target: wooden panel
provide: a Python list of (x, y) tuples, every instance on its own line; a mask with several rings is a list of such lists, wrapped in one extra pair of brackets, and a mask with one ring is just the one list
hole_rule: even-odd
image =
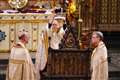
[[(119, 29), (120, 25), (120, 14), (119, 16), (120, 12), (120, 4), (119, 6), (120, 1), (118, 0), (96, 0), (96, 11), (95, 9), (96, 15), (96, 27), (98, 30), (105, 31), (120, 31), (120, 27)], [(102, 28), (101, 26), (102, 24)]]
[(89, 62), (90, 60), (89, 55), (90, 57), (90, 52), (88, 51), (72, 50), (53, 50), (49, 51), (49, 54), (47, 68), (47, 73), (46, 75), (50, 77), (72, 77), (70, 76), (76, 77), (74, 76), (79, 77), (88, 77), (89, 73), (90, 64)]

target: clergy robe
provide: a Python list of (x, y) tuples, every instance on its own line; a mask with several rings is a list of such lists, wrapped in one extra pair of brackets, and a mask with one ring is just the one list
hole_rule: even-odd
[(36, 77), (37, 75), (37, 80), (40, 80), (40, 71), (43, 71), (45, 68), (47, 63), (48, 53), (48, 36), (47, 31), (43, 31), (41, 35), (40, 34), (41, 38), (40, 37), (38, 44), (39, 42), (38, 47), (36, 55), (36, 57), (35, 60), (36, 58), (35, 65), (37, 74)]
[(91, 57), (91, 72), (92, 70), (91, 80), (108, 80), (108, 67), (107, 54), (107, 50), (105, 44), (101, 41), (99, 44), (94, 50)]
[(29, 53), (27, 49), (25, 47), (23, 43), (20, 42), (16, 44), (18, 46), (13, 47), (11, 50), (9, 61), (8, 70), (6, 78), (6, 80), (36, 80), (36, 76), (35, 78), (36, 74), (36, 72), (33, 64)]
[(60, 44), (64, 34), (65, 34), (65, 32), (63, 28), (64, 27), (60, 28), (59, 32), (57, 33), (58, 32), (54, 32), (53, 33), (52, 28), (48, 31), (48, 35), (51, 39), (50, 40), (50, 45), (49, 46), (53, 49), (59, 49), (59, 44)]

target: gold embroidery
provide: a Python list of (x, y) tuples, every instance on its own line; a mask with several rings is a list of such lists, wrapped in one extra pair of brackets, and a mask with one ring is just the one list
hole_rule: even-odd
[(10, 63), (19, 64), (24, 64), (25, 62), (25, 60), (20, 60), (10, 59)]

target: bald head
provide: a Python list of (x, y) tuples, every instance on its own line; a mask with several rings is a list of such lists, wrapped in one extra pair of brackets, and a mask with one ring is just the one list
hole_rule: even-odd
[(19, 31), (18, 35), (18, 39), (23, 42), (26, 43), (28, 43), (29, 37), (29, 35), (27, 31)]
[(102, 32), (98, 31), (94, 31), (92, 35), (96, 35), (100, 40), (103, 40), (104, 37)]

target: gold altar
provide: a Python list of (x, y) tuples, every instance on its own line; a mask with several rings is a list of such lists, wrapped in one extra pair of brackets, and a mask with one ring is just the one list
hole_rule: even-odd
[(28, 44), (29, 45), (26, 45), (29, 50), (32, 51), (36, 51), (37, 47), (38, 41), (40, 38), (40, 36), (39, 36), (42, 30), (46, 29), (46, 28), (48, 25), (48, 20), (52, 19), (53, 15), (54, 14), (40, 14), (34, 13), (36, 14), (30, 13), (25, 13), (27, 14), (22, 13), (18, 13), (14, 14), (13, 13), (9, 14), (2, 13), (1, 15), (0, 13), (0, 31), (5, 32), (6, 38), (5, 36), (5, 40), (2, 40), (0, 43), (0, 53), (8, 53), (10, 50), (14, 42), (16, 42), (18, 40), (17, 37), (17, 32), (22, 29), (24, 29), (28, 31), (30, 35), (30, 40)]

